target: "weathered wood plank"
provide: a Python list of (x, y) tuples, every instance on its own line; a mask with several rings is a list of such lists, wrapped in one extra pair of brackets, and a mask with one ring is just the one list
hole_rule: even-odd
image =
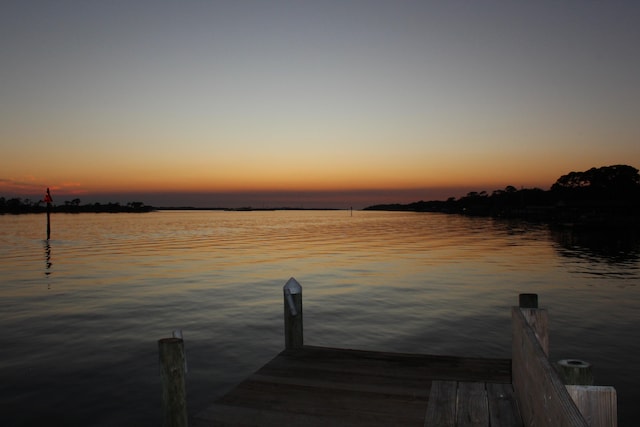
[(522, 427), (523, 423), (519, 413), (516, 398), (511, 384), (495, 383), (478, 383), (447, 381), (432, 381), (424, 427), (462, 427), (466, 426), (517, 427)]
[(590, 427), (617, 427), (617, 393), (614, 387), (607, 386), (566, 385), (566, 389)]
[(315, 376), (311, 378), (302, 374), (299, 377), (263, 375), (259, 372), (251, 376), (252, 380), (279, 384), (300, 385), (310, 387), (329, 387), (341, 390), (346, 390), (366, 392), (374, 392), (397, 394), (404, 394), (422, 398), (426, 400), (428, 397), (428, 391), (425, 387), (426, 379), (415, 379), (409, 384), (404, 383), (401, 379), (386, 378), (363, 376), (341, 376), (334, 374), (328, 375), (324, 377), (320, 376)]
[(426, 408), (426, 400), (395, 394), (357, 392), (346, 390), (337, 390), (332, 388), (308, 387), (257, 382), (248, 380), (244, 382), (233, 392), (220, 399), (217, 403), (229, 406), (250, 408), (257, 410), (268, 410), (313, 416), (318, 415), (334, 417), (365, 425), (421, 425)]
[(548, 312), (546, 309), (530, 308), (520, 308), (521, 312), (534, 333), (543, 351), (548, 358), (549, 356), (549, 325)]
[(513, 337), (512, 346), (513, 368), (513, 386), (520, 405), (520, 412), (525, 425), (534, 425), (538, 427), (561, 427), (565, 426), (578, 427), (587, 427), (587, 424), (569, 395), (564, 385), (551, 365), (545, 353), (519, 307), (512, 307), (512, 318)]
[(453, 381), (433, 381), (431, 387), (427, 409), (424, 423), (424, 427), (455, 427), (456, 417), (457, 395), (457, 382)]
[(306, 370), (341, 372), (357, 375), (363, 373), (367, 375), (377, 371), (381, 376), (385, 375), (410, 378), (417, 376), (422, 376), (434, 379), (503, 382), (511, 382), (511, 359), (467, 358), (463, 357), (396, 353), (364, 351), (305, 346), (302, 351), (281, 353), (282, 357), (278, 357), (268, 364), (270, 369), (294, 370), (298, 368)]
[(458, 382), (457, 412), (456, 418), (458, 427), (489, 427), (489, 413), (487, 399), (487, 395), (484, 383), (472, 382)]
[(354, 422), (326, 415), (318, 414), (313, 415), (293, 413), (267, 409), (259, 409), (244, 407), (219, 404), (213, 404), (200, 414), (189, 424), (193, 427), (208, 427), (212, 426), (221, 427), (253, 427), (276, 426), (307, 427), (324, 427), (328, 426), (343, 427), (352, 427)]
[(288, 364), (286, 359), (280, 358), (260, 369), (254, 374), (264, 379), (268, 378), (272, 381), (321, 386), (326, 383), (330, 383), (337, 387), (349, 389), (372, 390), (380, 388), (397, 388), (413, 394), (426, 396), (426, 390), (425, 386), (428, 377), (416, 374), (412, 369), (394, 366), (383, 363), (379, 364), (368, 364), (364, 362), (364, 366), (360, 366), (352, 372), (345, 370), (344, 366), (325, 360), (319, 363), (294, 361)]
[(510, 360), (402, 354), (304, 346), (296, 351), (284, 351), (224, 396), (217, 400), (214, 405), (194, 418), (201, 425), (212, 425), (210, 420), (216, 419), (219, 424), (230, 423), (244, 411), (274, 422), (262, 421), (261, 426), (282, 425), (278, 420), (281, 414), (292, 414), (292, 419), (300, 420), (300, 425), (312, 425), (316, 422), (326, 425), (381, 425), (423, 426), (431, 383), (434, 378), (478, 378), (511, 383)]
[(490, 422), (491, 427), (523, 427), (522, 419), (519, 412), (517, 400), (513, 388), (511, 384), (486, 383)]

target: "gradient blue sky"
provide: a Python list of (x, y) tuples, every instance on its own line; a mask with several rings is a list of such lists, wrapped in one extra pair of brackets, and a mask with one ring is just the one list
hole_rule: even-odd
[(372, 204), (437, 199), (514, 186), (547, 188), (560, 176), (571, 171), (615, 164), (640, 165), (640, 1), (333, 1), (111, 1), (22, 1), (3, 1), (0, 17), (0, 147), (0, 196), (40, 197), (48, 185), (56, 200), (78, 197), (83, 201), (142, 201), (153, 205), (359, 207)]

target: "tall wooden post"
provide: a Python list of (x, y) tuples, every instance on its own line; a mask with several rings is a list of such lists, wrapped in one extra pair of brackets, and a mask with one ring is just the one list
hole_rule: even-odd
[(284, 300), (284, 313), (285, 335), (285, 349), (295, 349), (303, 347), (303, 323), (302, 300), (302, 286), (292, 277), (287, 282), (283, 288)]
[(166, 338), (158, 340), (160, 365), (160, 374), (162, 385), (163, 419), (163, 427), (186, 427), (188, 424), (188, 417), (186, 401), (185, 372), (185, 362), (184, 343), (182, 339), (178, 338)]
[(50, 194), (50, 190), (51, 189), (47, 188), (46, 193), (44, 200), (46, 203), (47, 226), (47, 240), (51, 239), (50, 238), (51, 231), (50, 220), (51, 207), (52, 199)]

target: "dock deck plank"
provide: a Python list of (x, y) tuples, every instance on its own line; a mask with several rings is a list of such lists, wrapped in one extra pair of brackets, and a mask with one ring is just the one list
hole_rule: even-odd
[(524, 425), (520, 414), (516, 396), (512, 384), (486, 383), (489, 408), (490, 422), (490, 426), (504, 426), (523, 427)]
[(424, 426), (432, 380), (511, 384), (511, 359), (493, 359), (378, 352), (305, 346), (296, 350), (285, 350), (208, 408), (193, 418), (191, 424), (197, 426), (268, 426), (272, 425), (307, 426), (323, 425), (346, 426)]
[(424, 422), (424, 427), (455, 427), (456, 423), (457, 389), (457, 381), (433, 381), (431, 386), (427, 410)]
[(487, 394), (484, 383), (474, 382), (460, 382), (458, 387), (457, 410), (457, 427), (462, 427), (489, 426), (489, 411), (488, 407)]

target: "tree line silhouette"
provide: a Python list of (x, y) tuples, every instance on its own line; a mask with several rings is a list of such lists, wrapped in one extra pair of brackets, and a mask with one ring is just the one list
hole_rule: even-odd
[[(130, 202), (125, 205), (110, 202), (106, 204), (96, 203), (82, 205), (80, 199), (76, 198), (69, 201), (64, 201), (63, 205), (52, 204), (51, 208), (51, 212), (67, 213), (81, 213), (85, 212), (92, 213), (108, 213), (131, 212), (149, 212), (156, 209), (141, 202)], [(44, 213), (47, 209), (46, 204), (43, 200), (32, 200), (28, 198), (10, 198), (0, 197), (0, 214)]]
[[(580, 172), (571, 172), (558, 178), (548, 191), (537, 188), (517, 188), (510, 185), (501, 190), (472, 192), (460, 198), (451, 197), (444, 201), (420, 201), (407, 204), (381, 204), (370, 206), (363, 210), (433, 212), (452, 213), (477, 216), (489, 216), (499, 218), (516, 218), (579, 225), (640, 225), (640, 177), (638, 169), (627, 165), (615, 165), (595, 168)], [(125, 205), (110, 202), (106, 204), (95, 203), (82, 205), (80, 199), (76, 198), (61, 204), (52, 204), (51, 212), (73, 213), (92, 212), (96, 213), (139, 212), (149, 212), (157, 209), (141, 202), (130, 202)], [(46, 203), (42, 200), (0, 197), (0, 214), (42, 213), (47, 211)]]
[(615, 165), (595, 168), (580, 172), (571, 172), (558, 178), (549, 190), (534, 188), (517, 189), (513, 186), (508, 186), (501, 190), (495, 190), (490, 194), (485, 191), (477, 192), (470, 192), (465, 196), (458, 199), (452, 197), (444, 201), (422, 201), (406, 204), (385, 204), (369, 206), (365, 210), (436, 212), (503, 218), (517, 218), (577, 225), (602, 225), (613, 226), (640, 225), (640, 176), (636, 168), (626, 165)]

